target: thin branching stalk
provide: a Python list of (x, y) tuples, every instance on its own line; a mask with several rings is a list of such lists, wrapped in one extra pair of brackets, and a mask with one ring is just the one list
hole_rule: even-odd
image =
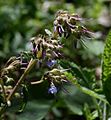
[(13, 90), (9, 95), (7, 99), (7, 101), (10, 101), (16, 91), (20, 85), (23, 80), (24, 80), (26, 76), (30, 71), (32, 69), (36, 62), (36, 60), (31, 59), (25, 71), (22, 75), (13, 89)]
[(96, 99), (94, 97), (93, 100), (96, 106), (97, 112), (98, 110), (98, 115), (100, 120), (104, 120), (102, 118), (102, 112), (100, 106), (98, 104)]
[(43, 82), (45, 80), (38, 80), (40, 81), (31, 82), (31, 85), (39, 84)]
[[(35, 59), (31, 59), (26, 69), (16, 84), (12, 91), (7, 98), (7, 102), (10, 101), (11, 101), (12, 97), (13, 99), (14, 94), (18, 88), (25, 78), (26, 76), (30, 71), (36, 63), (38, 61)], [(8, 105), (6, 103), (5, 107), (4, 105), (0, 112), (0, 116), (2, 116), (2, 115), (5, 111)]]

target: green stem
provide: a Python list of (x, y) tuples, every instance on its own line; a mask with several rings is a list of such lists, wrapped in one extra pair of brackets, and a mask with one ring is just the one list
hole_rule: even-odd
[(100, 120), (104, 120), (102, 118), (102, 113), (101, 109), (98, 104), (96, 99), (94, 97), (93, 100), (96, 106), (98, 113), (98, 117), (99, 115)]
[(103, 108), (103, 120), (107, 120), (107, 115), (106, 114), (107, 110), (107, 106), (105, 102)]
[(89, 84), (88, 81), (86, 77), (83, 73), (81, 69), (78, 67), (78, 69), (82, 76), (84, 81), (88, 86), (89, 88)]
[(84, 93), (91, 96), (104, 102), (109, 105), (109, 104), (106, 100), (103, 95), (98, 94), (91, 90), (85, 87), (83, 87), (79, 84), (73, 80), (72, 79), (72, 83), (80, 90)]

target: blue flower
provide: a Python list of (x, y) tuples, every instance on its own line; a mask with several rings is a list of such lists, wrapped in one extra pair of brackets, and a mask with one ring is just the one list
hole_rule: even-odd
[(46, 63), (48, 67), (51, 67), (57, 63), (57, 61), (55, 60), (48, 60), (50, 61), (46, 61), (48, 62)]
[(55, 94), (57, 93), (57, 87), (53, 84), (50, 85), (52, 86), (48, 89), (48, 93)]

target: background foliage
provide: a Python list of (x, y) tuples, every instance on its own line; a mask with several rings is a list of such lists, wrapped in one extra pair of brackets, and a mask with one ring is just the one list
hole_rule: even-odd
[[(38, 0), (11, 0), (9, 1), (3, 0), (0, 1), (0, 67), (2, 68), (5, 62), (12, 56), (18, 54), (23, 50), (27, 50), (31, 47), (30, 44), (29, 39), (34, 36), (38, 34), (45, 34), (45, 29), (53, 30), (52, 25), (53, 27), (54, 16), (57, 11), (61, 9), (67, 10), (71, 13), (77, 13), (83, 17), (84, 17), (83, 24), (87, 26), (92, 31), (95, 33), (95, 36), (91, 38), (83, 38), (85, 46), (82, 46), (78, 43), (79, 44), (77, 48), (73, 45), (73, 37), (71, 36), (67, 39), (65, 47), (63, 51), (65, 56), (63, 56), (69, 60), (60, 60), (59, 63), (64, 69), (70, 68), (72, 69), (65, 74), (71, 79), (75, 76), (81, 86), (76, 84), (69, 86), (64, 86), (67, 92), (62, 92), (65, 90), (61, 90), (57, 96), (52, 96), (47, 93), (48, 86), (44, 83), (38, 85), (30, 86), (29, 101), (27, 105), (25, 110), (22, 114), (18, 115), (13, 114), (13, 111), (16, 109), (15, 106), (7, 111), (7, 119), (14, 120), (14, 119), (21, 120), (31, 120), (29, 119), (38, 120), (42, 119), (47, 120), (68, 120), (72, 119), (79, 120), (91, 120), (100, 119), (104, 114), (105, 107), (107, 102), (104, 98), (104, 96), (101, 85), (102, 84), (100, 79), (101, 73), (101, 67), (102, 55), (104, 47), (104, 42), (109, 30), (111, 26), (111, 1), (105, 0), (70, 0), (72, 1), (64, 0), (58, 0), (60, 1), (55, 0), (51, 1), (47, 0), (48, 1)], [(40, 73), (34, 73), (37, 77), (36, 79), (38, 79), (43, 70), (40, 70)], [(107, 117), (111, 118), (110, 112)]]

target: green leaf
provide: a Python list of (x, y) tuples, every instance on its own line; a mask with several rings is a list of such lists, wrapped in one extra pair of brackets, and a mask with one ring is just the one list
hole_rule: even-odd
[(74, 85), (75, 86), (68, 86), (66, 89), (68, 90), (69, 94), (66, 94), (66, 93), (61, 96), (64, 98), (64, 101), (66, 105), (69, 109), (70, 110), (75, 114), (78, 115), (82, 115), (83, 113), (83, 108), (85, 103), (87, 103), (91, 106), (93, 106), (93, 102), (91, 97), (86, 94), (85, 94), (79, 89), (78, 88), (78, 87)]
[(111, 31), (110, 31), (106, 39), (106, 42), (103, 55), (103, 60), (102, 69), (102, 73), (103, 87), (104, 92), (106, 97), (110, 104), (111, 104)]
[(19, 113), (23, 112), (26, 106), (28, 99), (28, 94), (29, 96), (28, 91), (28, 89), (26, 85), (23, 85), (23, 91), (22, 89), (23, 94), (23, 98), (20, 108), (17, 112), (18, 113)]
[(76, 78), (77, 80), (78, 76), (80, 80), (81, 79), (89, 85), (89, 83), (87, 82), (89, 82), (86, 77), (82, 70), (75, 64), (74, 63), (63, 60), (59, 62), (61, 63), (60, 64), (63, 68), (67, 69), (68, 67), (71, 68), (72, 71), (68, 72), (65, 72), (65, 74), (72, 83), (72, 84), (78, 88), (79, 90), (88, 95), (100, 100), (106, 103), (108, 103), (107, 100), (106, 100), (104, 95), (101, 95), (95, 92), (84, 86), (84, 87), (79, 84), (78, 82), (79, 81), (74, 79)]
[(91, 88), (93, 83), (94, 77), (94, 70), (93, 69), (83, 68), (82, 68), (78, 66), (74, 63), (66, 60), (61, 60), (59, 61), (61, 66), (65, 69), (66, 69), (70, 68), (69, 72), (70, 71), (71, 74), (72, 72), (73, 76), (75, 76), (78, 81), (81, 85), (86, 86), (89, 88)]
[(87, 105), (89, 104), (85, 104), (84, 107), (84, 114), (86, 118), (86, 120), (95, 120), (98, 116), (98, 111), (96, 110), (92, 112), (91, 111), (90, 106)]
[(86, 45), (88, 49), (87, 52), (89, 52), (89, 53), (97, 56), (101, 54), (102, 52), (103, 54), (104, 44), (102, 41), (98, 41), (94, 40), (92, 41), (88, 41), (87, 40)]
[(52, 102), (50, 101), (40, 100), (42, 101), (32, 101), (28, 102), (27, 106), (26, 107), (26, 108), (22, 114), (18, 115), (17, 116), (17, 120), (41, 120), (45, 117), (49, 110)]
[[(108, 104), (107, 100), (106, 100), (104, 95), (101, 95), (85, 87), (81, 86), (80, 84), (77, 83), (77, 81), (75, 79), (70, 79), (73, 85), (76, 86), (79, 90), (88, 95), (95, 98), (100, 100)], [(73, 76), (72, 78), (74, 78)], [(66, 74), (66, 73), (65, 73)], [(68, 73), (67, 74), (68, 74)], [(68, 75), (67, 75), (68, 76)], [(71, 77), (70, 78), (71, 78)]]
[[(89, 41), (90, 40), (85, 40), (86, 49), (85, 47), (84, 51), (82, 48), (79, 52), (79, 53), (82, 57), (84, 60), (90, 59), (94, 59), (96, 56), (100, 56), (103, 52), (104, 48), (104, 42), (102, 41), (93, 40)], [(97, 58), (96, 57), (96, 59), (97, 59)]]
[(105, 99), (104, 95), (102, 95), (98, 94), (91, 90), (87, 88), (83, 87), (79, 85), (77, 85), (82, 92), (89, 95), (90, 96), (91, 96), (100, 100), (106, 103), (108, 103)]

